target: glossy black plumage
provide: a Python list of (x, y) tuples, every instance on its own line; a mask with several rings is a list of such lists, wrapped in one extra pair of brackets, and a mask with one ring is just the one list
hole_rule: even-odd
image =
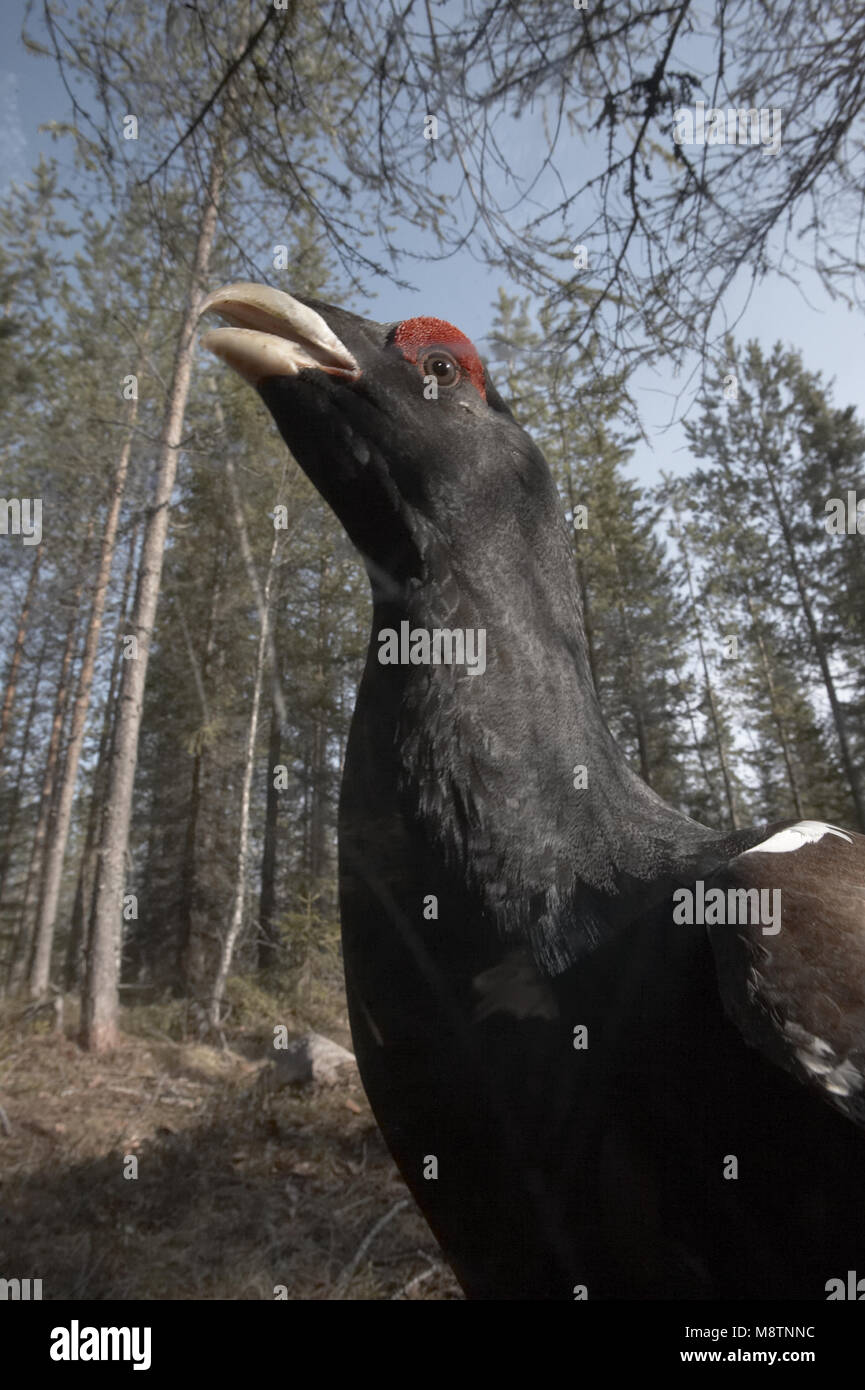
[[(667, 808), (630, 770), (603, 723), (589, 674), (569, 542), (547, 463), (485, 378), (482, 391), (469, 371), (429, 400), (428, 375), (395, 341), (395, 329), (307, 300), (342, 346), (342, 357), (288, 300), (247, 311), (241, 285), (212, 298), (230, 323), (259, 328), (302, 346), (283, 374), (226, 335), (215, 350), (238, 352), (287, 442), (365, 558), (374, 594), (373, 630), (347, 751), (339, 821), (341, 917), (352, 1035), (364, 1083), (390, 1149), (469, 1296), (477, 1298), (824, 1298), (826, 1283), (865, 1260), (865, 1138), (851, 1119), (861, 1118), (865, 904), (865, 839), (828, 830), (796, 849), (759, 851), (777, 826), (722, 836)], [(413, 628), (485, 630), (487, 669), (473, 676), (454, 666), (384, 666), (377, 661), (378, 634), (407, 620)], [(674, 894), (779, 887), (784, 896), (781, 931), (675, 922)], [(576, 767), (587, 769), (588, 786), (574, 787)]]

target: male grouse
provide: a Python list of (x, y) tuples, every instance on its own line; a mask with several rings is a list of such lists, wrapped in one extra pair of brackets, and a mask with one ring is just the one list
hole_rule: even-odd
[(248, 283), (213, 292), (203, 305), (230, 325), (209, 331), (203, 342), (256, 386), (296, 459), (341, 521), (369, 570), (374, 605), (371, 643), (348, 742), (339, 815), (341, 917), (350, 1023), (363, 1081), (390, 1150), (468, 1296), (487, 1299), (821, 1298), (865, 1258), (865, 837), (808, 820), (720, 835), (668, 807), (632, 772), (605, 725), (590, 675), (569, 539), (548, 464), (497, 393), (471, 341), (436, 317), (383, 325), (331, 306)]

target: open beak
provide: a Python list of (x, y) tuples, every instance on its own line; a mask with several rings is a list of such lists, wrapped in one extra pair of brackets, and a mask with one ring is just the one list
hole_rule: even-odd
[(295, 375), (303, 369), (313, 368), (354, 381), (361, 375), (358, 364), (320, 315), (282, 291), (251, 282), (240, 282), (216, 290), (204, 300), (199, 313), (215, 312), (230, 326), (211, 329), (201, 338), (202, 346), (217, 355), (254, 386), (270, 377)]

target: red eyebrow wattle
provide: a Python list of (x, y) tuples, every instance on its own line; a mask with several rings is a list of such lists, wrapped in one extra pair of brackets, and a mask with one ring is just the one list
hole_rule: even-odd
[(452, 324), (438, 318), (423, 316), (405, 321), (398, 326), (393, 336), (393, 341), (409, 361), (416, 362), (421, 351), (431, 347), (445, 348), (453, 355), (482, 398), (486, 400), (484, 369), (476, 349), (470, 339)]

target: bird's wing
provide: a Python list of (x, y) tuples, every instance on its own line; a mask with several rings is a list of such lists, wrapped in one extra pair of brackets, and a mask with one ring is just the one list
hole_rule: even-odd
[(712, 877), (711, 886), (723, 890), (726, 920), (708, 925), (726, 1011), (750, 1044), (818, 1090), (843, 1113), (865, 1126), (865, 837), (818, 821), (801, 821), (779, 827)]

